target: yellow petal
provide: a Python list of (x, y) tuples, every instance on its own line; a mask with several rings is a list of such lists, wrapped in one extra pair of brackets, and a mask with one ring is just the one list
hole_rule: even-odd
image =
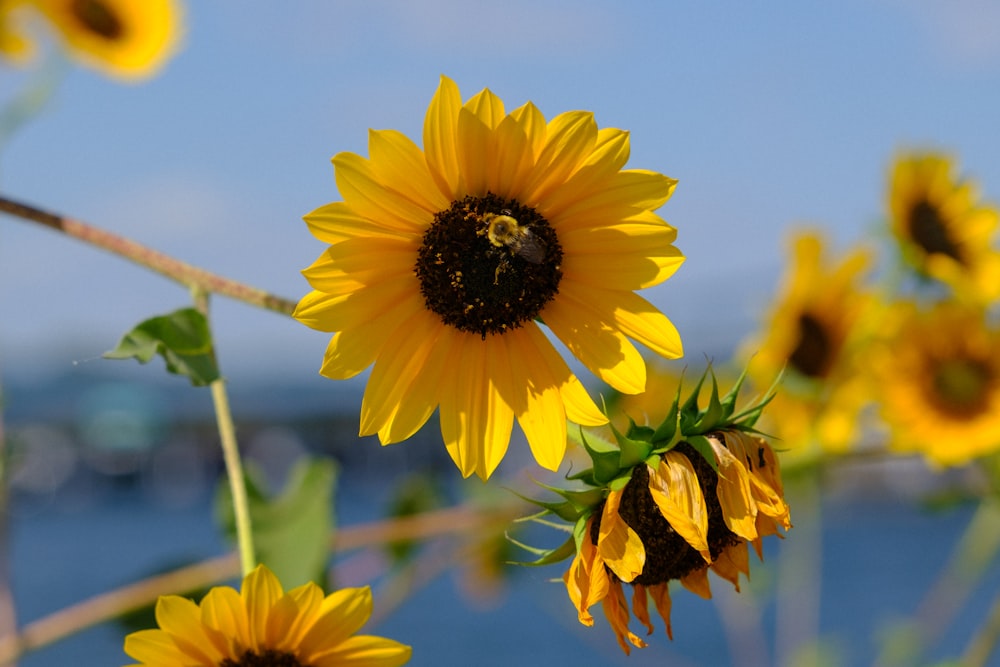
[(669, 592), (669, 583), (664, 583), (651, 586), (647, 589), (650, 596), (653, 600), (658, 612), (665, 623), (667, 635), (672, 641), (673, 637), (672, 634), (671, 611), (672, 603)]
[[(433, 315), (424, 310), (418, 310), (413, 316), (397, 328), (382, 347), (367, 384), (362, 402), (359, 433), (363, 436), (379, 432), (399, 409), (400, 400), (411, 384), (418, 381), (418, 377), (424, 373), (440, 373), (441, 369), (428, 367), (428, 359), (438, 340), (445, 330)], [(436, 391), (429, 396), (421, 396), (413, 398), (429, 405), (431, 412), (436, 401)]]
[(747, 471), (728, 449), (714, 437), (708, 437), (716, 457), (718, 469), (717, 493), (726, 525), (730, 530), (746, 540), (752, 540), (757, 537), (755, 522), (757, 512)]
[(320, 207), (308, 214), (303, 218), (312, 234), (318, 239), (330, 245), (354, 238), (372, 238), (411, 239), (415, 234), (414, 230), (400, 230), (387, 228), (361, 216), (344, 202), (334, 202)]
[(630, 645), (624, 641), (627, 637), (629, 643), (638, 648), (644, 648), (648, 645), (640, 638), (629, 630), (628, 625), (629, 616), (627, 606), (620, 582), (614, 582), (611, 586), (608, 594), (605, 598), (602, 605), (605, 615), (615, 634), (619, 644), (626, 655), (630, 655)]
[(437, 212), (446, 209), (451, 203), (437, 188), (423, 153), (418, 146), (402, 133), (394, 130), (369, 130), (369, 150), (372, 169), (378, 181), (412, 201), (432, 215)]
[[(565, 182), (568, 177), (576, 171), (582, 161), (592, 152), (597, 140), (597, 126), (590, 112), (572, 111), (558, 115), (549, 122), (546, 128), (545, 142), (537, 156), (535, 165), (527, 179), (522, 195), (524, 202), (534, 206), (543, 204), (548, 193)], [(541, 206), (537, 209), (543, 216), (548, 217)]]
[(641, 574), (646, 560), (645, 548), (637, 533), (622, 519), (618, 512), (622, 491), (610, 491), (602, 515), (598, 543), (598, 552), (605, 564), (624, 582), (629, 583)]
[(681, 536), (710, 563), (712, 560), (708, 544), (708, 512), (697, 475), (691, 462), (681, 453), (671, 451), (666, 453), (656, 469), (649, 468), (649, 491), (662, 515)]
[(312, 626), (305, 634), (298, 649), (308, 663), (310, 656), (323, 654), (342, 643), (361, 628), (371, 615), (372, 607), (371, 591), (369, 587), (347, 588), (336, 591), (325, 598), (322, 603), (319, 615)]
[(645, 363), (633, 345), (589, 304), (571, 298), (561, 292), (557, 298), (549, 302), (540, 315), (549, 327), (577, 358), (581, 360), (593, 373), (619, 391), (631, 394), (644, 391), (646, 377)]
[(364, 239), (352, 239), (333, 245), (302, 273), (313, 289), (332, 295), (347, 294), (368, 286), (389, 281), (412, 282), (414, 289), (420, 289), (412, 270), (418, 250), (410, 240)]
[(637, 619), (647, 628), (647, 634), (652, 634), (654, 630), (650, 617), (648, 609), (648, 599), (645, 586), (633, 584), (632, 610)]
[(524, 327), (525, 335), (531, 338), (533, 349), (545, 363), (551, 376), (557, 384), (564, 403), (567, 418), (577, 424), (588, 426), (597, 426), (606, 424), (608, 420), (591, 398), (581, 382), (570, 370), (566, 363), (539, 328), (531, 326)]
[(412, 653), (412, 648), (392, 640), (374, 636), (358, 635), (349, 638), (339, 643), (335, 649), (311, 659), (309, 664), (313, 667), (395, 667), (405, 664), (410, 660)]
[(202, 624), (198, 605), (188, 599), (173, 595), (160, 596), (156, 606), (156, 620), (161, 629), (168, 633), (180, 652), (191, 658), (184, 662), (189, 665), (193, 658), (206, 665), (215, 665), (225, 658), (226, 641), (216, 633)]
[(531, 145), (523, 127), (513, 116), (506, 116), (497, 127), (495, 135), (495, 157), (492, 164), (488, 165), (492, 170), (488, 178), (494, 193), (501, 197), (514, 198), (521, 192), (533, 161)]
[(736, 592), (740, 592), (739, 579), (740, 572), (749, 578), (749, 564), (747, 542), (741, 541), (735, 545), (731, 545), (725, 548), (716, 560), (710, 567), (715, 573), (733, 584)]
[(442, 75), (439, 86), (429, 106), (424, 122), (423, 137), (425, 156), (431, 175), (443, 197), (450, 202), (458, 197), (460, 176), (458, 153), (456, 146), (458, 115), (462, 105), (459, 87), (450, 79)]
[(693, 571), (680, 579), (681, 584), (688, 590), (705, 599), (711, 599), (712, 595), (708, 578), (708, 568), (704, 567)]
[(347, 205), (363, 217), (391, 230), (421, 234), (433, 221), (433, 212), (428, 211), (406, 197), (388, 188), (379, 181), (368, 160), (354, 153), (344, 152), (334, 156), (335, 178), (338, 189)]
[(368, 321), (349, 330), (336, 333), (328, 344), (320, 374), (333, 379), (347, 379), (355, 376), (373, 363), (385, 344), (386, 340), (408, 320), (424, 310), (424, 306), (415, 300), (401, 302), (397, 307), (387, 310)]
[(263, 565), (259, 565), (244, 578), (241, 589), (241, 593), (247, 612), (251, 638), (253, 644), (250, 648), (257, 651), (267, 647), (261, 644), (262, 638), (266, 637), (270, 611), (274, 605), (284, 594), (281, 584), (275, 575)]
[(246, 608), (240, 595), (235, 589), (228, 587), (215, 587), (203, 599), (201, 605), (201, 615), (202, 623), (228, 637), (236, 650), (250, 646), (250, 632)]
[(484, 120), (464, 106), (459, 112), (457, 128), (459, 164), (462, 176), (460, 186), (466, 194), (480, 197), (485, 195), (489, 187), (489, 176), (495, 163), (494, 146), (494, 133)]
[(124, 642), (124, 652), (132, 658), (140, 661), (141, 665), (184, 665), (191, 664), (191, 659), (197, 657), (185, 653), (174, 643), (169, 634), (161, 630), (142, 630), (127, 635)]
[(501, 397), (487, 370), (487, 344), (476, 334), (461, 334), (454, 337), (457, 364), (451, 367), (460, 370), (442, 390), (440, 413), (442, 434), (449, 453), (463, 475), (467, 477), (474, 473), (487, 480), (506, 452), (513, 424), (513, 411)]
[(327, 332), (343, 331), (363, 324), (408, 301), (422, 303), (422, 298), (409, 279), (370, 285), (349, 294), (330, 294), (314, 291), (304, 296), (296, 306), (293, 317), (310, 328)]

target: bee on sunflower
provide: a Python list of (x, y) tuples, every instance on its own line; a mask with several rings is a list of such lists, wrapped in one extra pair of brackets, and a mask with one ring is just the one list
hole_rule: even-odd
[[(549, 514), (572, 524), (571, 535), (559, 548), (544, 550), (517, 543), (540, 556), (532, 565), (546, 565), (574, 556), (563, 580), (581, 623), (592, 627), (594, 620), (589, 608), (600, 603), (624, 653), (647, 644), (629, 629), (629, 607), (622, 584), (632, 585), (631, 610), (649, 633), (653, 632), (648, 603), (651, 598), (672, 639), (669, 584), (673, 580), (702, 597), (711, 598), (708, 570), (732, 583), (739, 592), (739, 574), (749, 575), (748, 544), (762, 557), (761, 538), (791, 529), (789, 506), (785, 503), (779, 464), (773, 449), (753, 427), (774, 392), (737, 413), (736, 404), (743, 377), (721, 398), (714, 375), (709, 369), (682, 405), (679, 390), (666, 419), (656, 428), (631, 424), (624, 434), (611, 426), (615, 443), (581, 433), (581, 442), (594, 466), (568, 478), (582, 483), (588, 488), (569, 490), (547, 487), (563, 499), (558, 502), (532, 501), (544, 510), (526, 519), (550, 524)], [(709, 374), (713, 383), (706, 407), (699, 407), (699, 393)]]

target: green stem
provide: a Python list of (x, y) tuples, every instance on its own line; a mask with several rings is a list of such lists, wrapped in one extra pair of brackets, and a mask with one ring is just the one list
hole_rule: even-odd
[(224, 380), (220, 378), (210, 383), (221, 442), (232, 498), (240, 560), (244, 577), (256, 567), (256, 561), (245, 481), (232, 418), (230, 411)]
[(1000, 596), (997, 596), (994, 600), (991, 610), (984, 625), (972, 639), (960, 663), (965, 667), (985, 667), (994, 651), (1000, 638)]
[(44, 211), (35, 207), (0, 196), (0, 211), (22, 219), (40, 224), (120, 256), (163, 275), (190, 288), (197, 288), (207, 292), (220, 294), (256, 306), (288, 315), (294, 311), (296, 303), (185, 263), (131, 240), (73, 219)]
[[(243, 576), (249, 573), (257, 566), (245, 479), (236, 436), (235, 427), (230, 408), (224, 379), (220, 377), (210, 383), (214, 408), (232, 499), (237, 537), (238, 550)], [(205, 317), (208, 324), (208, 293), (196, 286), (192, 291), (192, 297), (196, 307)]]

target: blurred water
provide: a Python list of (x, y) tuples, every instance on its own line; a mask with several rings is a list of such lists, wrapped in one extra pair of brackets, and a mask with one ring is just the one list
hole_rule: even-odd
[[(414, 645), (413, 666), (548, 664), (603, 665), (772, 665), (775, 606), (766, 600), (759, 617), (767, 650), (765, 656), (732, 658), (720, 624), (720, 606), (725, 614), (752, 614), (741, 602), (756, 593), (753, 584), (740, 599), (728, 594), (721, 582), (712, 579), (717, 600), (708, 603), (679, 588), (673, 591), (673, 624), (676, 641), (668, 641), (658, 618), (649, 648), (624, 658), (600, 612), (594, 628), (580, 626), (562, 587), (549, 580), (562, 574), (562, 566), (539, 569), (513, 569), (507, 588), (495, 599), (475, 600), (463, 592), (457, 577), (447, 574), (427, 583), (381, 624), (364, 630)], [(187, 507), (173, 509), (151, 503), (151, 496), (132, 487), (104, 493), (97, 502), (15, 506), (12, 527), (14, 592), (22, 624), (116, 585), (126, 583), (166, 563), (213, 556), (223, 549), (212, 520), (208, 496)], [(837, 502), (824, 506), (822, 529), (822, 591), (819, 615), (821, 633), (833, 639), (847, 665), (871, 664), (876, 654), (875, 638), (890, 618), (910, 613), (944, 564), (951, 546), (971, 515), (967, 507), (932, 516), (900, 504)], [(28, 656), (20, 664), (24, 667), (60, 665), (119, 665), (128, 662), (121, 650), (123, 630), (108, 623)], [(935, 655), (943, 657), (961, 650), (1000, 584), (996, 566), (953, 631), (948, 632)], [(346, 479), (339, 492), (341, 521), (346, 525), (377, 514), (377, 486), (373, 480)], [(770, 540), (763, 565), (752, 560), (754, 584), (774, 583), (785, 572), (774, 568), (797, 537), (796, 528), (785, 541)], [(810, 539), (800, 517), (801, 538)]]

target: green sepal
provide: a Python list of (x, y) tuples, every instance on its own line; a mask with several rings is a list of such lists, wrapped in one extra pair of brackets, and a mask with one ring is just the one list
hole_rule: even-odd
[(595, 475), (599, 482), (606, 482), (616, 477), (624, 470), (629, 470), (649, 456), (652, 449), (651, 442), (633, 439), (622, 434), (614, 425), (609, 423), (610, 428), (617, 441), (619, 451), (617, 467), (610, 476), (602, 477)]
[(134, 358), (145, 365), (157, 354), (163, 357), (168, 372), (188, 377), (194, 386), (205, 386), (218, 379), (220, 375), (215, 356), (211, 333), (207, 320), (202, 313), (193, 308), (184, 308), (169, 314), (146, 319), (122, 337), (115, 349), (104, 353), (103, 358), (114, 359)]
[(717, 428), (727, 415), (725, 415), (719, 396), (718, 385), (716, 377), (710, 366), (707, 372), (710, 376), (712, 381), (712, 390), (709, 397), (709, 405), (703, 410), (698, 411), (692, 430), (693, 433), (704, 433)]
[[(582, 550), (583, 541), (587, 528), (587, 524), (591, 514), (588, 514), (579, 518), (573, 526), (573, 539), (577, 553)], [(589, 539), (589, 535), (585, 537)]]
[(718, 472), (718, 466), (713, 448), (707, 437), (703, 435), (695, 435), (684, 439), (699, 453), (700, 453), (713, 469), (714, 471)]
[(776, 395), (779, 384), (783, 381), (784, 370), (783, 368), (762, 398), (753, 405), (733, 417), (733, 421), (743, 430), (756, 432), (753, 428), (762, 414), (765, 407), (773, 400)]
[[(584, 433), (581, 426), (580, 431), (581, 443), (593, 461), (593, 467), (591, 471), (595, 486), (602, 486), (608, 481), (618, 475), (621, 467), (620, 463), (622, 456), (621, 450), (610, 443), (606, 443), (601, 439), (597, 439), (598, 443), (607, 447), (595, 448)], [(585, 471), (570, 479), (584, 479), (583, 475), (589, 471)]]
[(576, 545), (574, 537), (570, 536), (559, 546), (553, 549), (541, 549), (536, 547), (532, 547), (513, 538), (507, 535), (507, 538), (509, 542), (529, 552), (541, 556), (533, 561), (507, 561), (508, 564), (513, 565), (532, 567), (548, 565), (562, 561), (576, 553)]
[(545, 484), (536, 480), (536, 484), (564, 498), (564, 502), (550, 502), (533, 499), (512, 490), (510, 491), (522, 499), (547, 511), (567, 521), (576, 521), (582, 513), (595, 506), (603, 500), (604, 492), (602, 488), (594, 488), (577, 491), (562, 489)]
[(611, 480), (607, 484), (608, 488), (613, 491), (622, 491), (631, 479), (631, 476), (634, 466), (627, 469), (625, 473)]
[(655, 433), (654, 429), (648, 426), (642, 425), (637, 425), (633, 419), (629, 416), (629, 426), (625, 434), (627, 438), (647, 442), (652, 442), (653, 436)]

